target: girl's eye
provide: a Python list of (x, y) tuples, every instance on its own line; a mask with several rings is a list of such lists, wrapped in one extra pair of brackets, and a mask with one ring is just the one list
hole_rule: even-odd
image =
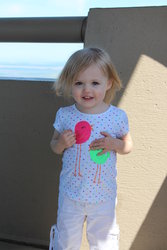
[(92, 84), (95, 86), (100, 84), (97, 82), (92, 82)]
[(74, 83), (76, 84), (74, 85), (78, 86), (82, 85), (82, 82), (78, 82), (80, 81)]

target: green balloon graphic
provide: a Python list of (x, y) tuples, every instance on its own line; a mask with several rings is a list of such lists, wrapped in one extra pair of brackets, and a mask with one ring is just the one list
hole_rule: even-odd
[(99, 150), (90, 150), (90, 154), (91, 160), (98, 164), (104, 164), (110, 156), (110, 154), (111, 153), (107, 152), (105, 154), (98, 156), (100, 155), (96, 155), (102, 151), (102, 149), (97, 149)]

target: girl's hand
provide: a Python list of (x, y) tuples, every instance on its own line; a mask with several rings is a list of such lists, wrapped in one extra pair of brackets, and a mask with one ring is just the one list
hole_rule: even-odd
[(112, 151), (116, 151), (115, 148), (116, 140), (118, 139), (113, 138), (109, 133), (105, 132), (101, 132), (101, 134), (105, 137), (103, 138), (97, 139), (93, 141), (90, 145), (90, 149), (93, 150), (102, 149), (102, 153), (101, 151), (98, 155), (106, 154), (105, 153), (114, 150)]
[(76, 142), (75, 135), (76, 134), (71, 131), (73, 130), (64, 130), (66, 131), (62, 131), (64, 132), (60, 134), (58, 139), (58, 143), (62, 145), (65, 149), (70, 147), (74, 145), (73, 144), (77, 143)]
[(131, 152), (133, 145), (132, 139), (130, 133), (128, 133), (121, 138), (113, 138), (109, 133), (105, 132), (101, 132), (101, 134), (105, 137), (103, 138), (97, 139), (93, 141), (90, 145), (90, 149), (92, 150), (101, 149), (103, 150), (97, 155), (101, 155), (104, 154), (109, 151), (114, 151), (120, 154), (127, 154)]

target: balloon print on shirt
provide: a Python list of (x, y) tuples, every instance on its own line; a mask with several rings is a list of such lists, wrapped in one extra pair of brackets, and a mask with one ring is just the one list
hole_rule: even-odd
[[(77, 165), (78, 167), (78, 174), (81, 178), (82, 177), (80, 169), (81, 151), (81, 144), (87, 141), (90, 137), (92, 129), (92, 126), (86, 121), (81, 121), (76, 124), (75, 129), (76, 140), (77, 148), (77, 152), (75, 166), (74, 176), (77, 176)], [(110, 153), (108, 152), (102, 155), (97, 155), (103, 150), (101, 149), (97, 150), (89, 150), (90, 154), (90, 157), (93, 162), (97, 164), (97, 168), (93, 183), (96, 183), (96, 179), (99, 171), (98, 185), (99, 183), (100, 185), (101, 173), (101, 164), (104, 164), (110, 156)]]
[(77, 123), (75, 127), (76, 142), (77, 146), (77, 152), (75, 166), (74, 176), (77, 176), (77, 164), (78, 166), (78, 172), (79, 170), (78, 174), (81, 178), (82, 176), (80, 170), (81, 151), (81, 144), (85, 142), (90, 138), (92, 127), (87, 121), (81, 121)]
[(100, 184), (101, 176), (101, 164), (104, 164), (110, 156), (110, 153), (108, 152), (104, 153), (106, 154), (98, 155), (98, 152), (99, 154), (102, 150), (103, 149), (100, 149), (96, 150), (90, 150), (90, 157), (93, 162), (97, 163), (97, 168), (96, 173), (94, 179), (94, 181), (92, 182), (96, 183), (96, 180), (98, 172), (99, 172), (98, 183), (99, 184)]

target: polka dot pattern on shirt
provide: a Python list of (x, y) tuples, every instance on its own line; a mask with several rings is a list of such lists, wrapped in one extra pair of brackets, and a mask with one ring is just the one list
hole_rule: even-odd
[[(129, 129), (128, 123), (128, 119), (126, 113), (122, 110), (118, 108), (111, 105), (109, 106), (108, 110), (103, 113), (99, 114), (89, 114), (83, 113), (77, 110), (75, 104), (70, 106), (61, 108), (58, 110), (54, 124), (54, 128), (61, 134), (64, 130), (70, 129), (75, 132), (75, 128), (77, 123), (82, 122), (79, 124), (84, 125), (83, 121), (91, 126), (91, 133), (89, 137), (84, 143), (76, 144), (66, 150), (63, 155), (62, 162), (62, 170), (60, 176), (60, 190), (68, 195), (71, 199), (86, 202), (94, 203), (106, 201), (110, 199), (115, 199), (116, 195), (116, 178), (117, 174), (116, 167), (116, 153), (112, 151), (108, 153), (110, 154), (105, 163), (101, 164), (96, 163), (91, 159), (89, 150), (89, 146), (92, 141), (104, 137), (99, 133), (105, 131), (115, 138), (120, 138), (124, 135), (128, 133)], [(84, 126), (82, 129), (84, 130)]]

